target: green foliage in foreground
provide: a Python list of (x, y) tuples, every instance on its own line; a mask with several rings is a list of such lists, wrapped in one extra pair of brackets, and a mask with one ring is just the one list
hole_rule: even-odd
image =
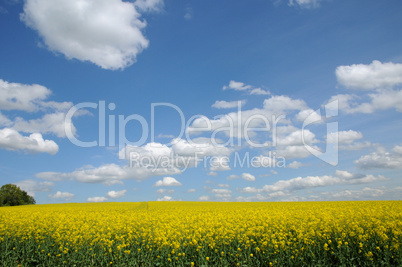
[(392, 232), (388, 232), (390, 238), (387, 243), (379, 242), (381, 237), (374, 235), (364, 244), (360, 243), (357, 238), (349, 237), (341, 238), (345, 241), (339, 243), (340, 236), (336, 233), (329, 239), (334, 241), (316, 239), (315, 244), (306, 244), (301, 240), (296, 240), (289, 238), (288, 242), (292, 242), (293, 250), (285, 249), (279, 250), (271, 243), (263, 253), (256, 245), (244, 250), (243, 244), (235, 242), (228, 245), (223, 244), (215, 248), (211, 248), (206, 244), (198, 244), (198, 246), (185, 247), (175, 251), (168, 249), (157, 249), (139, 240), (133, 240), (131, 245), (122, 249), (115, 245), (108, 247), (96, 245), (77, 248), (68, 244), (61, 245), (48, 238), (37, 240), (33, 238), (19, 238), (5, 237), (0, 244), (0, 261), (3, 266), (402, 266), (402, 252), (399, 246), (400, 240), (394, 239)]

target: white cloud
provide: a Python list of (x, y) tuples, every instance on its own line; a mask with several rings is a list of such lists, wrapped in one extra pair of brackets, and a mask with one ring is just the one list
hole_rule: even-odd
[(302, 163), (297, 161), (294, 161), (288, 165), (288, 168), (297, 169), (301, 167), (306, 166), (306, 165)]
[(233, 152), (231, 149), (219, 144), (212, 143), (210, 139), (204, 138), (196, 138), (191, 140), (176, 139), (172, 140), (172, 146), (170, 147), (157, 143), (149, 143), (141, 147), (131, 146), (127, 146), (119, 152), (121, 158), (129, 160), (134, 158), (135, 160), (131, 162), (140, 165), (147, 164), (147, 168), (153, 168), (154, 171), (165, 168), (175, 169), (180, 168), (189, 168), (196, 167), (203, 158), (203, 157), (229, 155)]
[(8, 150), (20, 150), (25, 151), (31, 153), (48, 153), (52, 155), (56, 154), (59, 149), (58, 145), (52, 140), (44, 140), (40, 133), (34, 133), (29, 136), (23, 136), (15, 130), (7, 128), (3, 128), (5, 129), (0, 129), (0, 148)]
[(378, 110), (384, 110), (392, 108), (395, 108), (398, 112), (402, 112), (402, 90), (380, 89), (375, 92), (376, 93), (371, 93), (363, 98), (368, 98), (366, 103), (360, 99), (362, 98), (355, 95), (343, 94), (332, 96), (329, 102), (335, 100), (339, 100), (339, 109), (345, 113), (349, 114), (358, 113), (364, 113), (369, 114), (374, 112)]
[[(291, 122), (283, 117), (289, 113), (295, 111), (299, 111), (308, 109), (308, 107), (304, 101), (299, 99), (293, 99), (287, 96), (272, 96), (264, 101), (262, 109), (256, 108), (249, 110), (244, 110), (240, 112), (233, 112), (210, 119), (206, 117), (199, 117), (193, 120), (191, 125), (185, 129), (189, 134), (198, 134), (205, 132), (223, 133), (227, 136), (240, 138), (245, 137), (246, 133), (249, 137), (253, 137), (257, 133), (251, 129), (254, 128), (261, 128), (268, 131), (271, 130), (271, 124), (278, 124), (278, 120), (282, 124)], [(273, 120), (277, 120), (274, 123)]]
[(227, 177), (227, 180), (231, 180), (239, 178), (239, 176), (237, 175), (231, 175)]
[(57, 191), (55, 194), (51, 195), (49, 195), (50, 198), (59, 199), (63, 199), (67, 201), (71, 200), (75, 195), (73, 193)]
[(155, 191), (159, 194), (173, 194), (174, 192), (174, 190), (163, 189), (159, 189)]
[(223, 188), (228, 188), (231, 186), (228, 184), (219, 184), (216, 186)]
[(355, 161), (356, 166), (360, 169), (368, 170), (371, 169), (402, 169), (402, 156), (401, 149), (402, 151), (402, 146), (395, 146), (391, 152), (385, 151), (377, 151), (361, 157)]
[(347, 66), (341, 66), (337, 67), (336, 72), (337, 79), (340, 84), (352, 89), (369, 90), (380, 88), (391, 88), (397, 85), (402, 85), (402, 64), (394, 63), (390, 62), (386, 63), (379, 62), (381, 61), (374, 60), (372, 63), (367, 65), (363, 64), (355, 64)]
[(213, 196), (216, 198), (218, 198), (223, 201), (227, 201), (230, 200), (232, 191), (228, 189), (211, 189), (210, 192), (215, 195)]
[(194, 14), (193, 8), (189, 7), (188, 6), (185, 10), (185, 12), (184, 19), (189, 20), (191, 20), (193, 17), (193, 12)]
[(242, 101), (229, 101), (231, 102), (223, 101), (217, 101), (211, 106), (215, 108), (222, 109), (237, 108), (239, 105), (240, 103), (240, 107), (245, 106), (243, 105), (247, 102), (244, 100), (240, 100)]
[(50, 192), (52, 188), (55, 185), (51, 182), (47, 181), (43, 181), (39, 182), (34, 180), (24, 180), (13, 184), (18, 186), (23, 190), (27, 192), (30, 196), (35, 196), (35, 193), (40, 192)]
[(48, 49), (64, 54), (69, 59), (77, 59), (83, 61), (89, 61), (105, 69), (123, 69), (133, 64), (136, 60), (137, 55), (148, 46), (148, 41), (140, 31), (146, 27), (146, 22), (140, 20), (140, 14), (136, 9), (149, 11), (157, 9), (161, 6), (162, 1), (144, 1), (138, 0), (134, 3), (118, 0), (55, 0), (51, 1), (43, 0), (26, 0), (24, 6), (24, 12), (21, 16), (21, 20), (29, 27), (38, 31)]
[(239, 91), (245, 91), (250, 95), (268, 95), (271, 93), (268, 91), (264, 90), (260, 88), (256, 88), (250, 85), (247, 85), (242, 82), (238, 82), (233, 80), (231, 80), (227, 86), (223, 86), (222, 90), (227, 90), (229, 89)]
[[(2, 96), (0, 99), (0, 110), (17, 110), (29, 112), (44, 112), (45, 114), (40, 119), (31, 119), (27, 121), (20, 117), (15, 118), (13, 122), (0, 112), (0, 126), (7, 127), (0, 130), (0, 147), (9, 150), (23, 150), (32, 153), (38, 153), (43, 152), (51, 154), (57, 153), (59, 147), (53, 140), (44, 140), (41, 134), (54, 134), (59, 137), (66, 137), (65, 130), (66, 127), (70, 127), (75, 135), (76, 129), (71, 121), (65, 121), (65, 112), (74, 105), (70, 102), (63, 102), (47, 101), (47, 98), (51, 95), (51, 91), (42, 85), (34, 84), (30, 85), (17, 83), (10, 83), (0, 79), (0, 93)], [(29, 136), (23, 136), (20, 132), (32, 134)], [(85, 112), (81, 112), (77, 115), (85, 114)]]
[(298, 6), (302, 8), (306, 8), (308, 9), (312, 8), (316, 8), (320, 6), (320, 2), (323, 0), (289, 0), (288, 6)]
[(208, 173), (207, 172), (207, 176), (216, 176), (219, 174), (217, 173), (212, 171)]
[(315, 140), (315, 134), (310, 131), (311, 130), (305, 129), (303, 130), (297, 130), (284, 137), (278, 136), (276, 141), (278, 146), (302, 146), (305, 144), (311, 144), (317, 142), (317, 140)]
[(107, 193), (107, 197), (115, 199), (118, 198), (125, 196), (125, 195), (127, 191), (128, 190), (123, 190), (119, 191), (110, 191)]
[(191, 189), (187, 190), (188, 193), (192, 193), (198, 191), (195, 189)]
[(254, 88), (256, 89), (252, 89), (249, 93), (251, 95), (270, 95), (270, 92), (262, 89), (260, 88)]
[(162, 11), (164, 4), (163, 0), (136, 0), (134, 3), (135, 7), (141, 11), (146, 12), (158, 12)]
[(156, 201), (173, 201), (173, 198), (170, 196), (165, 196), (161, 198), (156, 199), (158, 200)]
[(288, 180), (280, 180), (275, 183), (271, 185), (266, 185), (259, 189), (253, 187), (249, 187), (243, 188), (242, 192), (249, 193), (272, 192), (283, 191), (287, 190), (292, 191), (301, 190), (318, 187), (323, 187), (342, 184), (363, 184), (370, 183), (378, 181), (384, 181), (389, 180), (385, 177), (380, 175), (379, 176), (356, 174), (352, 174), (346, 171), (337, 171), (335, 176), (315, 176), (299, 177)]
[(0, 127), (2, 127), (6, 126), (6, 127), (11, 125), (12, 123), (7, 117), (0, 112)]
[[(285, 158), (285, 159), (302, 158), (306, 158), (310, 156), (311, 156), (311, 154), (307, 149), (305, 146), (295, 145), (287, 145), (289, 146), (280, 147), (276, 150), (277, 154), (276, 153), (276, 158), (280, 157), (281, 156)], [(310, 146), (314, 149), (318, 151), (320, 151), (320, 148), (316, 146)]]
[(305, 122), (307, 126), (309, 124), (310, 124), (309, 122), (313, 123), (314, 122), (318, 123), (323, 121), (322, 120), (321, 115), (312, 109), (305, 109), (307, 110), (302, 110), (295, 116), (296, 120), (304, 122), (307, 118), (309, 120)]
[(254, 181), (256, 180), (255, 176), (254, 176), (249, 173), (242, 173), (242, 177), (241, 175), (242, 179), (243, 179), (247, 181)]
[(225, 90), (230, 89), (240, 91), (248, 90), (252, 88), (253, 87), (249, 85), (245, 85), (245, 84), (241, 82), (237, 82), (233, 80), (231, 80), (227, 86), (223, 86), (223, 88), (221, 89)]
[(199, 201), (210, 201), (211, 200), (210, 196), (206, 195), (199, 197)]
[(21, 110), (31, 112), (37, 111), (40, 107), (40, 104), (51, 94), (50, 90), (43, 86), (35, 84), (31, 85), (27, 85), (18, 83), (10, 83), (1, 79), (0, 80), (0, 95), (2, 96), (0, 99), (0, 110)]
[(231, 190), (227, 189), (211, 189), (211, 192), (214, 194), (231, 194), (232, 192)]
[(212, 157), (210, 161), (210, 169), (212, 172), (221, 171), (226, 171), (231, 170), (230, 164), (230, 160), (229, 158), (225, 156), (226, 157)]
[(105, 197), (91, 197), (86, 200), (89, 202), (103, 202), (109, 200)]
[(304, 101), (300, 99), (293, 99), (289, 97), (284, 95), (279, 95), (281, 96), (273, 96), (269, 99), (265, 99), (263, 105), (264, 105), (264, 109), (271, 111), (275, 114), (283, 114), (285, 110), (286, 111), (291, 110), (304, 110), (308, 109), (308, 107)]
[(350, 144), (343, 145), (339, 145), (339, 149), (342, 150), (361, 150), (365, 148), (367, 148), (371, 146), (371, 143), (368, 141), (364, 142), (357, 142)]
[(347, 131), (342, 131), (330, 133), (327, 136), (327, 142), (330, 143), (336, 143), (336, 142), (340, 144), (350, 144), (357, 140), (362, 138), (363, 136), (361, 132), (358, 132), (351, 130)]
[[(159, 143), (149, 143), (142, 147), (128, 146), (119, 152), (120, 157), (129, 161), (129, 166), (121, 166), (114, 164), (107, 164), (97, 167), (87, 166), (76, 170), (70, 173), (44, 172), (35, 175), (39, 178), (49, 180), (75, 180), (79, 182), (90, 183), (102, 183), (108, 185), (119, 183), (123, 180), (128, 179), (133, 179), (139, 181), (154, 176), (162, 176), (178, 174), (182, 173), (181, 168), (195, 167), (199, 161), (201, 157), (207, 156), (224, 155), (230, 155), (231, 150), (226, 147), (206, 142), (203, 138), (192, 139), (193, 142), (186, 141), (181, 139), (174, 140), (172, 147), (165, 146)], [(222, 157), (212, 157), (219, 161)]]
[(154, 170), (146, 167), (139, 167), (121, 166), (114, 164), (107, 164), (97, 167), (87, 166), (76, 170), (70, 173), (47, 172), (37, 173), (36, 176), (38, 178), (48, 180), (75, 180), (79, 182), (88, 183), (102, 183), (106, 185), (121, 184), (121, 180), (130, 179), (140, 181), (153, 176), (176, 174), (180, 173), (180, 171), (176, 169), (168, 168), (159, 168)]
[(54, 113), (46, 114), (41, 118), (27, 121), (21, 118), (16, 119), (12, 128), (18, 131), (29, 133), (33, 133), (38, 132), (44, 134), (48, 134), (52, 133), (59, 137), (63, 138), (66, 137), (66, 129), (70, 129), (74, 135), (76, 133), (76, 129), (72, 122), (65, 120), (66, 114), (61, 112)]
[(227, 156), (232, 153), (232, 149), (219, 144), (211, 142), (212, 140), (205, 138), (196, 138), (198, 139), (186, 140), (180, 139), (176, 139), (172, 141), (173, 145), (172, 146), (173, 153), (174, 153), (180, 156), (190, 156), (194, 157), (196, 155), (198, 157), (213, 156)]
[(183, 185), (174, 178), (172, 177), (164, 177), (163, 180), (159, 180), (155, 183), (154, 187), (169, 186), (181, 186)]

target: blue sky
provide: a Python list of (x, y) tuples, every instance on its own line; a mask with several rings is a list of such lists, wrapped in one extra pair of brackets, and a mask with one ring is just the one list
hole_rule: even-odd
[[(0, 184), (14, 183), (30, 193), (40, 204), (72, 202), (182, 200), (189, 201), (286, 201), (400, 199), (402, 184), (400, 175), (402, 166), (401, 118), (402, 106), (401, 1), (328, 1), (324, 0), (230, 1), (105, 0), (99, 1), (56, 0), (0, 0), (0, 159)], [(97, 145), (88, 146), (89, 141), (96, 141)]]

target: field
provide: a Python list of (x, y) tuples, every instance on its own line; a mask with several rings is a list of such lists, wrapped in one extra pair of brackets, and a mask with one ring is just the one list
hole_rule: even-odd
[(352, 202), (253, 203), (177, 202), (111, 203), (36, 205), (0, 208), (0, 261), (5, 266), (187, 266), (285, 266), (317, 265), (402, 266), (402, 201), (359, 201)]

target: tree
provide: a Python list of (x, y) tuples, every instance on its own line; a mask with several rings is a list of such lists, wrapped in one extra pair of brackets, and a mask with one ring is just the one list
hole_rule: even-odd
[(34, 204), (36, 203), (35, 199), (31, 196), (29, 196), (27, 192), (22, 190), (17, 186), (13, 184), (5, 184), (7, 185), (3, 185), (0, 189), (0, 206), (13, 206), (30, 204)]

